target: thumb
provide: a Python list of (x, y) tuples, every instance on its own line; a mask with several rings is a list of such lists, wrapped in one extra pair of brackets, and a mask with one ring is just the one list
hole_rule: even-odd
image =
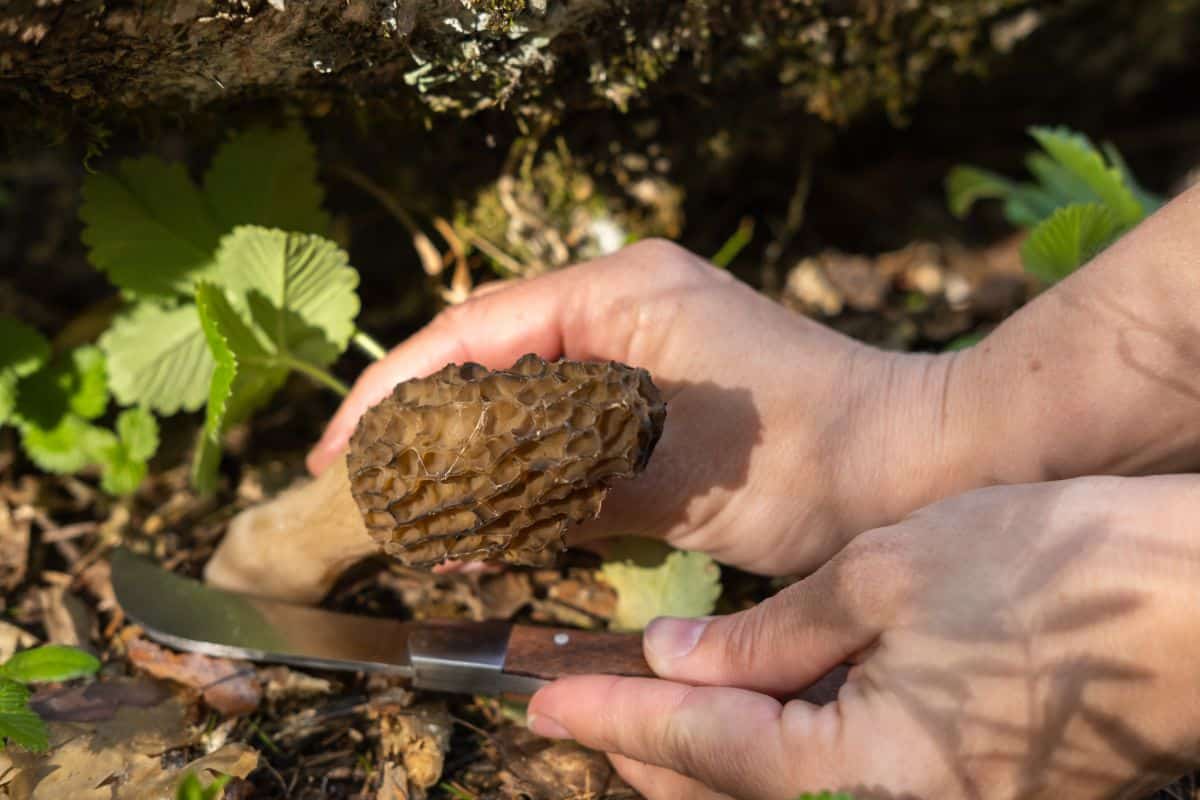
[(750, 609), (733, 615), (694, 619), (658, 618), (647, 627), (644, 637), (645, 659), (660, 677), (685, 683), (737, 687), (781, 696), (808, 687), (849, 658), (871, 646), (903, 606), (902, 598), (908, 572), (903, 555), (883, 537), (874, 532), (861, 536), (817, 572)]

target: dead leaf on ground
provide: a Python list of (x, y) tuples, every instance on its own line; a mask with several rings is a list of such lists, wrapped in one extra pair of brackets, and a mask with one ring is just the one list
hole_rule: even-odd
[(15, 652), (19, 649), (25, 649), (38, 643), (37, 637), (21, 628), (6, 621), (0, 620), (0, 663), (6, 661)]
[(176, 654), (144, 639), (133, 639), (128, 644), (128, 658), (135, 666), (153, 676), (174, 681), (202, 692), (205, 702), (216, 711), (228, 715), (244, 714), (254, 711), (262, 700), (262, 687), (253, 669), (241, 666), (231, 660), (210, 657), (195, 653)]
[(483, 614), (486, 619), (509, 619), (533, 600), (533, 591), (529, 577), (525, 572), (507, 571), (496, 575), (485, 576), (479, 579), (478, 590), (483, 608)]
[(188, 711), (176, 697), (163, 697), (163, 689), (148, 682), (111, 681), (46, 693), (34, 702), (36, 710), (48, 720), (50, 748), (46, 754), (35, 754), (11, 747), (8, 753), (13, 765), (13, 776), (8, 788), (12, 800), (160, 800), (170, 800), (171, 794), (144, 791), (146, 784), (156, 780), (164, 773), (162, 753), (194, 743), (195, 733), (187, 723)]
[(87, 647), (94, 622), (91, 611), (85, 603), (69, 591), (66, 584), (56, 582), (38, 590), (38, 598), (42, 614), (42, 622), (45, 626), (49, 642), (75, 647)]
[(329, 680), (313, 676), (281, 666), (274, 666), (257, 670), (259, 681), (263, 685), (266, 699), (270, 702), (277, 702), (288, 699), (313, 697), (332, 694), (335, 688), (334, 684)]
[(506, 791), (505, 796), (526, 796), (534, 800), (561, 800), (574, 797), (634, 798), (638, 796), (617, 775), (604, 755), (568, 740), (550, 740), (542, 738), (522, 726), (507, 726), (499, 731), (494, 739), (498, 752), (501, 780)]
[(28, 568), (29, 546), (31, 524), (28, 518), (19, 520), (13, 514), (7, 502), (0, 500), (0, 593), (6, 594), (16, 588), (24, 579)]
[[(392, 778), (396, 782), (402, 770), (407, 782), (406, 793), (396, 794), (395, 797), (423, 798), (426, 790), (438, 782), (443, 772), (445, 755), (449, 747), (453, 723), (443, 702), (435, 702), (394, 713), (380, 714), (380, 761), (386, 763), (394, 763), (399, 769), (393, 767)], [(386, 782), (380, 789), (382, 793), (386, 787)]]

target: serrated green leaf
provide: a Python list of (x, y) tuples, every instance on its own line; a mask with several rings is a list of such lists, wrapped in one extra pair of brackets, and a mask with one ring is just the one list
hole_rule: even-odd
[(116, 420), (116, 429), (119, 440), (131, 458), (143, 461), (149, 460), (157, 450), (159, 443), (159, 431), (157, 421), (149, 411), (143, 408), (135, 407), (123, 411)]
[(252, 226), (239, 226), (221, 240), (213, 282), (223, 288), (242, 317), (251, 324), (255, 335), (264, 350), (323, 367), (335, 360), (346, 348), (355, 330), (354, 321), (360, 308), (357, 294), (358, 274), (348, 263), (348, 255), (333, 243), (320, 237)]
[(1060, 280), (1084, 264), (1119, 236), (1123, 228), (1113, 212), (1106, 206), (1098, 204), (1066, 205), (1033, 229), (1021, 248), (1022, 259), (1027, 271), (1050, 283)]
[(1125, 181), (1119, 169), (1106, 163), (1104, 157), (1086, 136), (1061, 128), (1034, 127), (1030, 133), (1053, 160), (1072, 173), (1090, 189), (1102, 203), (1110, 209), (1119, 225), (1126, 226), (1132, 225), (1141, 220), (1144, 214), (1142, 207)]
[(232, 425), (244, 420), (276, 391), (286, 378), (289, 369), (277, 362), (274, 354), (265, 349), (229, 302), (224, 292), (215, 285), (201, 283), (196, 292), (196, 307), (207, 342), (216, 364), (211, 383), (205, 423), (193, 464), (193, 483), (201, 491), (210, 491), (215, 485), (220, 456), (222, 435)]
[(100, 661), (93, 655), (77, 648), (54, 644), (49, 644), (14, 653), (0, 668), (0, 674), (5, 678), (22, 683), (65, 681), (94, 674), (100, 667)]
[(321, 208), (323, 192), (317, 178), (317, 163), (315, 150), (304, 130), (297, 122), (281, 128), (258, 126), (235, 134), (219, 148), (204, 179), (205, 191), (211, 205), (228, 229), (236, 225), (250, 224), (327, 236), (330, 226), (329, 216)]
[(19, 380), (39, 370), (48, 360), (50, 353), (49, 342), (34, 329), (9, 316), (0, 315), (0, 425), (6, 424), (11, 418), (16, 406)]
[(26, 421), (21, 424), (21, 436), (22, 446), (29, 458), (44, 471), (60, 474), (69, 474), (80, 470), (96, 461), (99, 454), (115, 440), (115, 436), (109, 431), (93, 426), (75, 414), (69, 413), (62, 416), (59, 423), (50, 428), (44, 428), (34, 423)]
[(67, 403), (70, 410), (84, 419), (94, 419), (102, 415), (108, 407), (109, 395), (105, 357), (98, 347), (84, 346), (73, 350), (67, 358), (70, 364), (66, 371), (68, 377), (66, 384), (68, 395)]
[(135, 297), (164, 299), (187, 293), (193, 284), (210, 266), (221, 228), (214, 218), (208, 203), (180, 164), (169, 164), (152, 156), (122, 162), (114, 175), (92, 174), (85, 178), (80, 216), (85, 226), (81, 237), (89, 249), (89, 258), (115, 285)]
[(100, 338), (100, 345), (106, 356), (111, 390), (122, 405), (140, 405), (166, 416), (182, 410), (195, 411), (206, 401), (213, 363), (194, 307), (189, 304), (168, 308), (143, 302), (117, 318), (112, 327)]
[(1105, 142), (1102, 146), (1102, 150), (1112, 165), (1119, 170), (1125, 183), (1133, 193), (1142, 207), (1144, 216), (1148, 216), (1158, 210), (1165, 202), (1162, 197), (1145, 189), (1136, 178), (1118, 149), (1111, 142)]
[(610, 627), (617, 630), (641, 630), (654, 618), (660, 616), (695, 617), (712, 613), (721, 592), (719, 567), (705, 554), (674, 550), (659, 541), (637, 537), (626, 537), (615, 544), (600, 571), (601, 577), (616, 589), (618, 597), (616, 610)]
[(48, 748), (48, 733), (44, 722), (28, 707), (29, 691), (23, 685), (8, 679), (0, 679), (0, 737), (11, 743), (16, 743), (33, 752), (41, 752)]
[(1068, 204), (1102, 202), (1100, 196), (1080, 177), (1045, 153), (1033, 151), (1026, 159), (1026, 167), (1036, 179), (1041, 189), (1053, 199), (1055, 209)]
[(1016, 183), (999, 174), (975, 167), (961, 165), (955, 167), (948, 173), (945, 184), (948, 205), (952, 213), (959, 218), (965, 217), (975, 202), (981, 199), (1004, 199), (1010, 196), (1017, 187)]

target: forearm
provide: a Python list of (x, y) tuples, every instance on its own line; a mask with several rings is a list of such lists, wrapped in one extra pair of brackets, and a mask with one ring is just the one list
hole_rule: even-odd
[(1141, 474), (1191, 470), (1200, 464), (1200, 190), (1185, 193), (1095, 259), (1092, 263), (1035, 300), (949, 367), (957, 414), (944, 420), (952, 438), (966, 440), (975, 435), (992, 444), (984, 462), (991, 474), (972, 476), (976, 480), (1011, 483), (1055, 479), (1088, 474)]

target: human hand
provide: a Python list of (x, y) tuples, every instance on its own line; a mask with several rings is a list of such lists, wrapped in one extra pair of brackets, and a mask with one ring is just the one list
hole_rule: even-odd
[(636, 480), (615, 485), (599, 519), (574, 531), (574, 541), (618, 533), (663, 537), (681, 548), (706, 551), (726, 563), (773, 575), (812, 569), (839, 549), (853, 533), (895, 518), (948, 490), (948, 476), (967, 476), (960, 464), (970, 463), (964, 437), (951, 437), (942, 422), (948, 410), (941, 386), (948, 359), (888, 354), (867, 348), (785, 309), (673, 244), (649, 240), (606, 258), (490, 292), (453, 307), (364, 372), (308, 459), (311, 471), (318, 473), (343, 451), (360, 415), (401, 381), (431, 373), (449, 362), (475, 361), (492, 368), (508, 367), (524, 353), (584, 360), (615, 360), (648, 369), (669, 403), (668, 422), (647, 471)]
[[(1200, 695), (1196, 693), (1200, 542), (1194, 527), (1200, 508), (1200, 478), (1177, 476), (1139, 479), (1095, 478), (977, 490), (923, 509), (897, 524), (859, 536), (819, 571), (747, 612), (705, 621), (658, 620), (646, 630), (646, 658), (663, 680), (586, 676), (563, 679), (536, 694), (529, 706), (531, 728), (545, 736), (567, 736), (610, 754), (617, 771), (651, 800), (717, 798), (792, 800), (805, 791), (842, 790), (866, 798), (1135, 798), (1200, 764)], [(846, 660), (855, 664), (836, 701), (820, 708), (798, 700), (779, 702)]]

